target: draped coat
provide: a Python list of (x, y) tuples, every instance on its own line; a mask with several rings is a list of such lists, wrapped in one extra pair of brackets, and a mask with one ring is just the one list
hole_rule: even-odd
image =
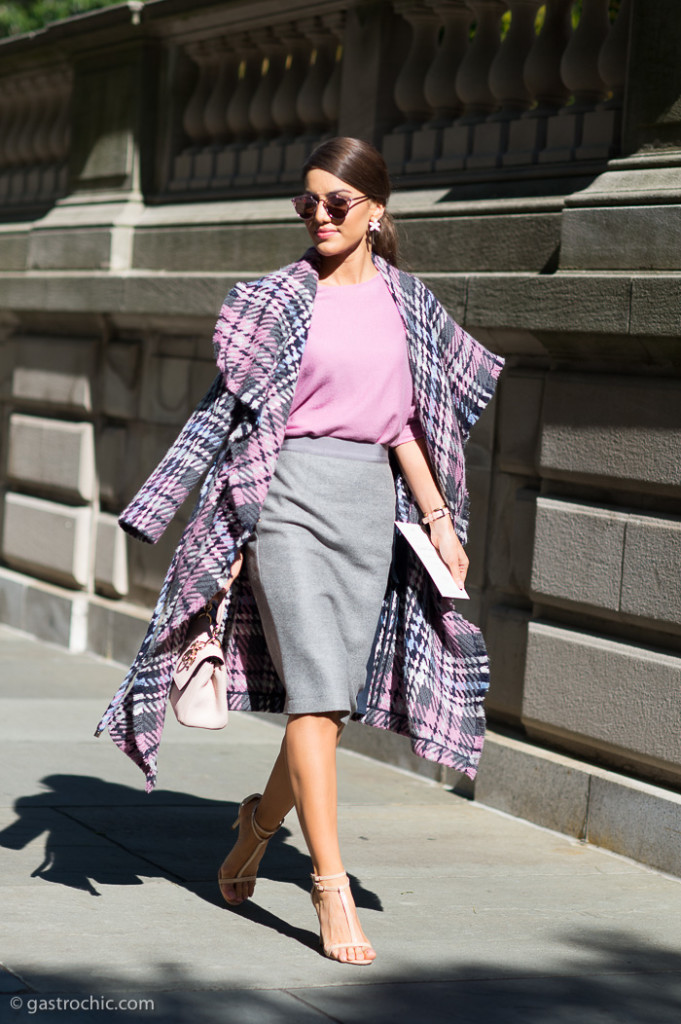
[[(191, 489), (204, 477), (197, 503), (175, 551), (141, 649), (96, 729), (97, 736), (107, 728), (113, 741), (144, 770), (149, 792), (156, 783), (158, 755), (173, 667), (191, 618), (220, 587), (240, 551), (253, 534), (283, 440), (308, 330), (318, 281), (318, 256), (312, 248), (299, 260), (260, 279), (236, 284), (223, 303), (213, 339), (219, 375), (155, 470), (119, 518), (122, 528), (143, 542), (156, 543)], [(416, 754), (475, 776), (484, 734), (483, 699), (489, 679), (488, 657), (479, 629), (463, 619), (450, 600), (441, 597), (407, 544), (396, 535), (390, 572), (367, 676), (355, 717), (367, 724), (408, 736)], [(416, 407), (439, 488), (452, 512), (457, 535), (465, 543), (468, 516), (463, 447), (473, 424), (491, 398), (503, 363), (456, 324), (422, 282), (375, 256), (374, 262), (388, 286), (405, 326)], [(271, 661), (246, 571), (241, 571), (229, 592), (223, 626), (229, 709), (280, 712), (286, 696)], [(420, 513), (395, 462), (396, 519), (417, 523)], [(361, 498), (358, 494), (357, 530), (362, 530)]]

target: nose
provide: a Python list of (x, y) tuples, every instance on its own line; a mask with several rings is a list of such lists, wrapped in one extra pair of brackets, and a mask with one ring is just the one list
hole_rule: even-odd
[(317, 204), (314, 217), (314, 222), (317, 224), (330, 223), (331, 219), (321, 199), (320, 199)]

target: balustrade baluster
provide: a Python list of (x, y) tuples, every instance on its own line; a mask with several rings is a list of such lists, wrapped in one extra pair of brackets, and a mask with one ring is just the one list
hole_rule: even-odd
[(531, 104), (533, 99), (523, 74), (525, 64), (535, 40), (535, 23), (537, 11), (543, 0), (506, 0), (511, 13), (510, 27), (492, 64), (490, 71), (490, 89), (499, 102), (501, 115), (514, 114), (527, 110)]
[(541, 0), (506, 0), (511, 16), (509, 29), (491, 65), (489, 80), (490, 89), (499, 104), (499, 109), (485, 122), (474, 127), (473, 150), (467, 162), (468, 167), (497, 166), (501, 164), (509, 143), (511, 125), (532, 104), (532, 98), (523, 76), (524, 66), (535, 39), (535, 19)]
[(329, 126), (324, 110), (323, 101), (325, 89), (335, 69), (337, 44), (334, 34), (327, 28), (318, 17), (299, 22), (299, 28), (313, 45), (313, 59), (310, 63), (306, 77), (301, 87), (297, 101), (297, 114), (304, 127), (304, 137), (315, 138), (328, 130)]
[(198, 73), (195, 86), (184, 113), (182, 120), (183, 129), (191, 144), (192, 150), (196, 152), (211, 141), (211, 137), (205, 121), (205, 111), (214, 86), (216, 67), (214, 56), (208, 43), (200, 42), (188, 46), (186, 52), (197, 67)]
[(384, 137), (382, 149), (389, 169), (396, 173), (402, 172), (412, 157), (412, 134), (431, 118), (433, 110), (425, 96), (424, 87), (425, 78), (436, 56), (438, 45), (439, 19), (435, 12), (423, 3), (409, 0), (394, 0), (395, 11), (409, 24), (411, 31), (411, 43), (406, 59), (396, 80), (394, 90), (395, 103), (405, 120), (390, 133)]
[(581, 145), (576, 150), (577, 159), (609, 158), (618, 154), (621, 146), (621, 113), (626, 72), (626, 63), (628, 47), (631, 5), (630, 0), (623, 0), (616, 19), (612, 25), (598, 55), (598, 74), (610, 96), (593, 111), (586, 111), (583, 116)]
[(537, 105), (536, 114), (542, 114), (557, 111), (566, 101), (571, 94), (561, 75), (561, 61), (572, 32), (571, 23), (571, 10), (574, 0), (549, 0), (545, 5), (544, 23), (527, 57), (524, 69), (524, 76), (527, 86)]
[(286, 57), (284, 71), (272, 102), (272, 115), (278, 130), (278, 136), (263, 149), (260, 170), (257, 176), (258, 183), (269, 184), (279, 181), (287, 170), (296, 179), (299, 175), (301, 154), (297, 146), (287, 168), (286, 150), (304, 126), (298, 112), (298, 100), (310, 67), (312, 52), (310, 41), (301, 32), (298, 24), (290, 23), (277, 27), (277, 33), (285, 49)]
[(285, 143), (283, 165), (280, 176), (281, 181), (299, 181), (301, 168), (306, 158), (328, 128), (329, 123), (324, 112), (323, 101), (324, 91), (335, 70), (337, 45), (335, 35), (318, 17), (298, 22), (297, 27), (313, 47), (306, 74), (297, 96), (296, 107), (297, 116), (303, 127), (303, 133), (294, 141)]
[(411, 147), (411, 158), (405, 167), (409, 173), (424, 173), (432, 170), (441, 153), (442, 139), (442, 129), (448, 127), (463, 112), (463, 104), (456, 91), (456, 76), (469, 44), (469, 29), (473, 13), (463, 0), (426, 0), (426, 5), (433, 10), (440, 26), (441, 39), (434, 58), (424, 78), (423, 87), (424, 96), (433, 112), (431, 119), (420, 129), (413, 133)]
[(302, 130), (304, 126), (298, 112), (298, 99), (303, 85), (306, 79), (311, 59), (311, 47), (309, 42), (299, 30), (297, 25), (290, 24), (279, 29), (279, 35), (287, 50), (287, 60), (284, 74), (273, 100), (272, 113), (282, 137), (280, 141), (289, 141)]
[(571, 17), (572, 0), (548, 0), (545, 7), (543, 24), (530, 49), (523, 68), (523, 76), (525, 84), (536, 105), (519, 118), (510, 123), (507, 150), (502, 159), (504, 165), (509, 166), (535, 163), (546, 144), (547, 122), (550, 115), (560, 109), (569, 97), (569, 90), (561, 77), (560, 68), (562, 57), (572, 32)]
[(237, 173), (240, 159), (248, 143), (258, 133), (250, 117), (250, 110), (254, 97), (262, 78), (263, 54), (248, 33), (239, 33), (230, 37), (229, 44), (233, 54), (234, 68), (233, 90), (225, 108), (225, 120), (227, 135), (232, 141), (217, 154), (215, 170), (215, 185), (224, 187), (229, 186)]
[(236, 85), (237, 79), (238, 61), (229, 44), (229, 39), (225, 37), (219, 40), (216, 45), (217, 74), (213, 90), (205, 107), (204, 118), (205, 124), (214, 144), (224, 144), (230, 137), (230, 132), (227, 117), (228, 104)]
[(253, 94), (248, 113), (250, 121), (254, 129), (255, 140), (239, 154), (237, 175), (234, 182), (239, 185), (249, 185), (255, 182), (261, 169), (263, 151), (271, 145), (271, 141), (278, 131), (278, 126), (274, 118), (273, 107), (275, 97), (285, 71), (287, 52), (287, 48), (270, 28), (252, 31), (251, 36), (259, 51), (261, 71), (257, 86)]
[(582, 6), (580, 20), (565, 50), (561, 63), (561, 75), (574, 97), (573, 111), (590, 109), (605, 96), (606, 87), (598, 69), (598, 57), (609, 32), (608, 0), (582, 0)]
[(440, 46), (424, 80), (424, 94), (434, 113), (434, 118), (431, 123), (431, 127), (444, 127), (463, 112), (463, 103), (456, 90), (456, 76), (469, 45), (469, 30), (473, 15), (471, 10), (463, 0), (430, 0), (429, 5), (436, 13), (444, 29)]
[[(466, 167), (475, 147), (475, 128), (498, 107), (498, 101), (491, 91), (489, 82), (490, 70), (500, 46), (500, 24), (507, 5), (501, 0), (465, 0), (476, 19), (475, 34), (458, 68), (455, 83), (456, 93), (464, 104), (463, 114), (451, 127), (444, 129), (442, 139), (442, 155), (435, 165), (438, 170), (460, 169)], [(482, 157), (484, 164), (489, 163), (489, 158)]]
[(560, 67), (562, 80), (573, 95), (573, 103), (547, 119), (546, 145), (538, 160), (543, 163), (571, 161), (578, 157), (585, 158), (589, 155), (582, 148), (584, 113), (593, 109), (594, 105), (605, 96), (606, 87), (598, 71), (598, 56), (609, 31), (608, 0), (583, 0), (580, 19), (564, 51)]
[(346, 19), (344, 12), (338, 12), (323, 16), (322, 21), (333, 35), (336, 44), (333, 51), (334, 61), (333, 70), (322, 95), (322, 105), (325, 118), (330, 131), (334, 133), (337, 129), (340, 107), (343, 43)]
[(622, 105), (626, 74), (627, 55), (629, 39), (631, 11), (631, 0), (621, 0), (620, 9), (600, 52), (598, 62), (598, 69), (601, 77), (606, 84), (611, 94), (605, 105), (608, 108), (620, 109)]

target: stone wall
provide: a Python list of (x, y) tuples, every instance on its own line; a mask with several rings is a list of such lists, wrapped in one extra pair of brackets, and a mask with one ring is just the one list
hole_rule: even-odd
[[(450, 3), (314, 3), (302, 21), (296, 4), (208, 3), (200, 7), (166, 0), (143, 8), (133, 3), (52, 28), (31, 42), (2, 43), (6, 124), (17, 124), (17, 82), (55, 92), (33, 129), (0, 156), (0, 398), (2, 414), (0, 620), (64, 644), (128, 661), (132, 657), (188, 508), (156, 548), (127, 542), (114, 517), (159, 458), (213, 377), (211, 330), (223, 296), (234, 282), (295, 259), (307, 242), (287, 200), (300, 159), (325, 132), (358, 131), (383, 148), (400, 185), (392, 201), (408, 267), (422, 277), (466, 328), (508, 360), (496, 401), (471, 436), (467, 460), (472, 502), (470, 604), (464, 611), (484, 628), (492, 660), (489, 721), (511, 737), (492, 740), (479, 784), (486, 801), (584, 836), (590, 793), (619, 792), (611, 779), (589, 788), (590, 771), (609, 771), (639, 787), (680, 786), (681, 601), (680, 347), (681, 65), (663, 56), (681, 45), (681, 12), (674, 0), (624, 0), (609, 29), (607, 0), (584, 0), (580, 25), (572, 32), (567, 0), (546, 4), (541, 34), (527, 30), (540, 5), (532, 0), (454, 0)], [(563, 770), (579, 781), (578, 796), (561, 819)], [(597, 837), (603, 842), (616, 806), (599, 797)], [(554, 783), (541, 814), (541, 786), (522, 773), (524, 763)], [(407, 763), (383, 737), (356, 746)], [(70, 132), (62, 123), (70, 102)]]

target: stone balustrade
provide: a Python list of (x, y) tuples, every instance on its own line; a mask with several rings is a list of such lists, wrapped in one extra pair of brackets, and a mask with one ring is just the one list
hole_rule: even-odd
[[(381, 147), (393, 175), (408, 182), (449, 180), (455, 170), (461, 179), (580, 173), (619, 153), (630, 0), (622, 0), (616, 12), (611, 0), (583, 0), (579, 21), (572, 29), (572, 0), (395, 0), (376, 5), (329, 0), (311, 5), (303, 18), (295, 2), (263, 6), (226, 2), (208, 24), (198, 8), (179, 23), (156, 7), (133, 12), (132, 28), (154, 50), (149, 84), (161, 99), (158, 115), (147, 125), (147, 147), (153, 154), (141, 185), (145, 192), (176, 197), (277, 191), (298, 180), (301, 162), (319, 140), (335, 133), (364, 135)], [(45, 65), (0, 75), (0, 206), (46, 203), (79, 186), (83, 137), (93, 130), (71, 107), (74, 65), (80, 70), (75, 43), (70, 64), (58, 59), (45, 34)], [(369, 63), (378, 59), (380, 74), (377, 78)], [(36, 58), (42, 49), (39, 36), (33, 47)], [(96, 37), (88, 59), (97, 58)]]
[(0, 206), (47, 203), (65, 193), (67, 186), (67, 158), (70, 150), (71, 118), (70, 112), (73, 75), (69, 66), (47, 66), (36, 70), (0, 76)]
[[(382, 149), (392, 173), (398, 176), (450, 174), (452, 170), (508, 176), (538, 164), (576, 168), (582, 161), (603, 161), (618, 152), (630, 0), (624, 0), (611, 22), (608, 0), (584, 0), (579, 21), (573, 31), (569, 0), (394, 0), (385, 13), (388, 34), (401, 54), (391, 86), (389, 108), (375, 120), (388, 126), (373, 139)], [(175, 117), (181, 126), (164, 181), (169, 191), (248, 189), (297, 180), (303, 157), (326, 135), (353, 133), (355, 99), (349, 78), (358, 60), (349, 50), (362, 45), (362, 33), (352, 29), (362, 10), (361, 4), (299, 21), (286, 20), (286, 4), (280, 4), (277, 21), (220, 39), (177, 43), (179, 64), (185, 60), (193, 70), (193, 88), (178, 96)]]

